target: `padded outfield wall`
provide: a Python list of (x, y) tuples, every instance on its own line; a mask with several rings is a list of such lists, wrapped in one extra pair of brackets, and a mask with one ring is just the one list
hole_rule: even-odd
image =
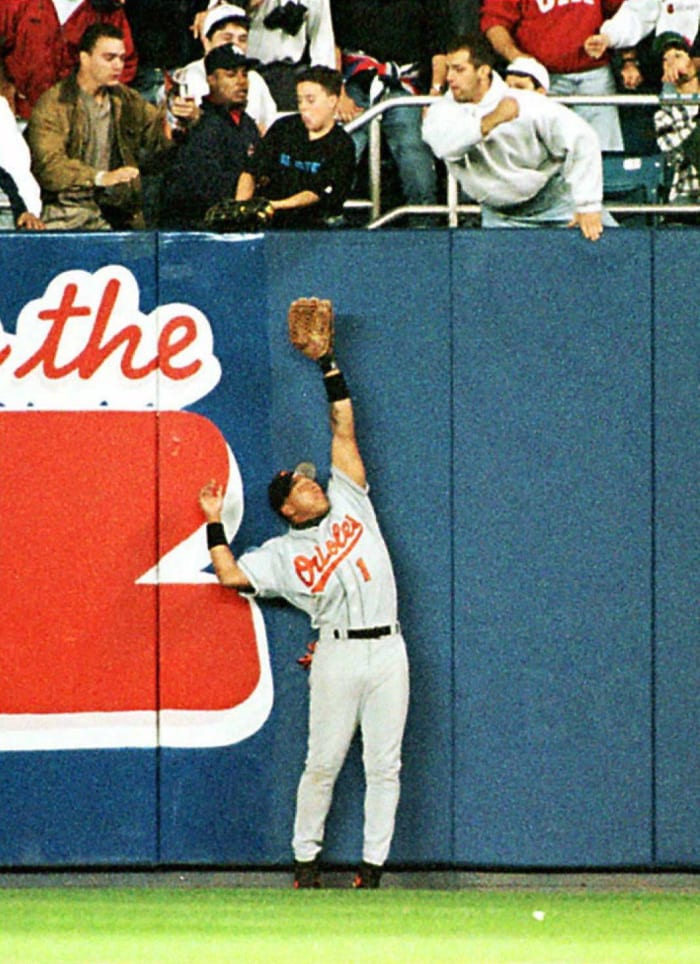
[[(237, 551), (281, 530), (265, 504), (265, 484), (275, 470), (306, 456), (328, 471), (327, 411), (317, 372), (287, 345), (285, 316), (291, 298), (314, 293), (334, 299), (338, 346), (356, 401), (358, 429), (375, 501), (395, 563), (413, 687), (392, 864), (509, 867), (696, 867), (700, 862), (699, 696), (698, 322), (700, 283), (690, 271), (697, 233), (620, 230), (591, 245), (574, 232), (353, 232), (230, 237), (195, 235), (13, 235), (0, 238), (0, 428), (2, 527), (0, 538), (0, 864), (6, 867), (202, 865), (275, 866), (289, 864), (294, 796), (305, 753), (307, 680), (295, 661), (312, 637), (305, 618), (282, 605), (251, 605), (213, 583), (195, 493), (209, 476), (226, 479), (232, 503), (227, 521)], [(362, 792), (359, 742), (339, 780), (324, 852), (329, 862), (354, 863), (360, 852)]]

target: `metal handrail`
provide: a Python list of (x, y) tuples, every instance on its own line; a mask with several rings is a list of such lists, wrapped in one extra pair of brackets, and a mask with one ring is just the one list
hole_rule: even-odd
[[(404, 205), (381, 214), (381, 118), (386, 111), (402, 107), (421, 108), (435, 103), (436, 97), (425, 95), (406, 95), (379, 102), (364, 110), (361, 115), (344, 125), (348, 134), (368, 125), (369, 199), (353, 199), (345, 203), (348, 209), (370, 209), (369, 230), (377, 229), (404, 216), (413, 214), (446, 215), (448, 227), (458, 227), (460, 214), (479, 214), (480, 204), (459, 204), (459, 187), (453, 175), (447, 170), (447, 203), (432, 205)], [(700, 94), (672, 94), (548, 95), (551, 100), (567, 105), (653, 106), (658, 105), (700, 103)], [(606, 209), (613, 213), (680, 214), (700, 212), (700, 204), (666, 204), (649, 202), (644, 204), (605, 203)]]

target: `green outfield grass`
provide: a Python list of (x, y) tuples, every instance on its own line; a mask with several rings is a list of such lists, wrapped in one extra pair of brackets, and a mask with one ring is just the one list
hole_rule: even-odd
[[(0, 961), (4, 964), (152, 964), (217, 964), (221, 962), (330, 962), (468, 962), (474, 964), (695, 964), (700, 963), (700, 895), (680, 893), (583, 893), (555, 891), (447, 891), (386, 889), (376, 892), (334, 890), (297, 892), (271, 889), (66, 888), (8, 889), (0, 891)], [(544, 920), (533, 917), (535, 911), (544, 913)]]

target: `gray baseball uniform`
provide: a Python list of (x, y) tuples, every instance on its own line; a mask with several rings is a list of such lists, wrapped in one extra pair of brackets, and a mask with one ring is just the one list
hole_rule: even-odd
[(321, 521), (308, 527), (290, 528), (285, 535), (268, 540), (259, 548), (247, 552), (237, 561), (259, 597), (281, 596), (309, 615), (320, 636), (310, 672), (309, 744), (305, 767), (299, 786), (293, 844), (297, 861), (312, 861), (321, 850), (334, 785), (358, 725), (362, 731), (366, 786), (363, 860), (381, 867), (386, 859), (393, 834), (395, 813), (398, 802), (401, 746), (408, 705), (408, 666), (405, 645), (397, 620), (397, 594), (391, 561), (367, 492), (334, 467), (328, 487), (330, 511)]

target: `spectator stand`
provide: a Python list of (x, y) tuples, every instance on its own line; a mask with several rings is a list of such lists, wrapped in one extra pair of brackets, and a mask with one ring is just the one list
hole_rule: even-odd
[(634, 156), (623, 153), (610, 152), (603, 155), (604, 200), (608, 208), (618, 211), (619, 221), (627, 226), (657, 225), (659, 216), (654, 213), (632, 213), (618, 210), (620, 206), (625, 204), (658, 205), (663, 201), (665, 184), (665, 158), (663, 154)]
[[(369, 125), (367, 197), (354, 197), (345, 204), (348, 211), (366, 211), (368, 215), (367, 228), (373, 230), (389, 225), (395, 226), (411, 214), (445, 218), (447, 227), (457, 227), (466, 223), (478, 223), (479, 205), (459, 196), (458, 186), (452, 177), (446, 174), (446, 200), (444, 204), (425, 206), (400, 204), (386, 209), (382, 187), (383, 167), (381, 120), (384, 112), (403, 106), (421, 109), (433, 103), (434, 98), (427, 96), (407, 96), (376, 104), (345, 126), (349, 133), (365, 125)], [(627, 151), (623, 154), (607, 153), (603, 156), (604, 197), (608, 211), (630, 226), (659, 224), (659, 216), (666, 214), (700, 214), (700, 204), (666, 204), (666, 164), (663, 154), (646, 154)], [(655, 94), (618, 94), (602, 96), (558, 96), (553, 98), (566, 105), (609, 103), (635, 109), (654, 107), (660, 103), (689, 102), (700, 98), (671, 94), (661, 97)]]

